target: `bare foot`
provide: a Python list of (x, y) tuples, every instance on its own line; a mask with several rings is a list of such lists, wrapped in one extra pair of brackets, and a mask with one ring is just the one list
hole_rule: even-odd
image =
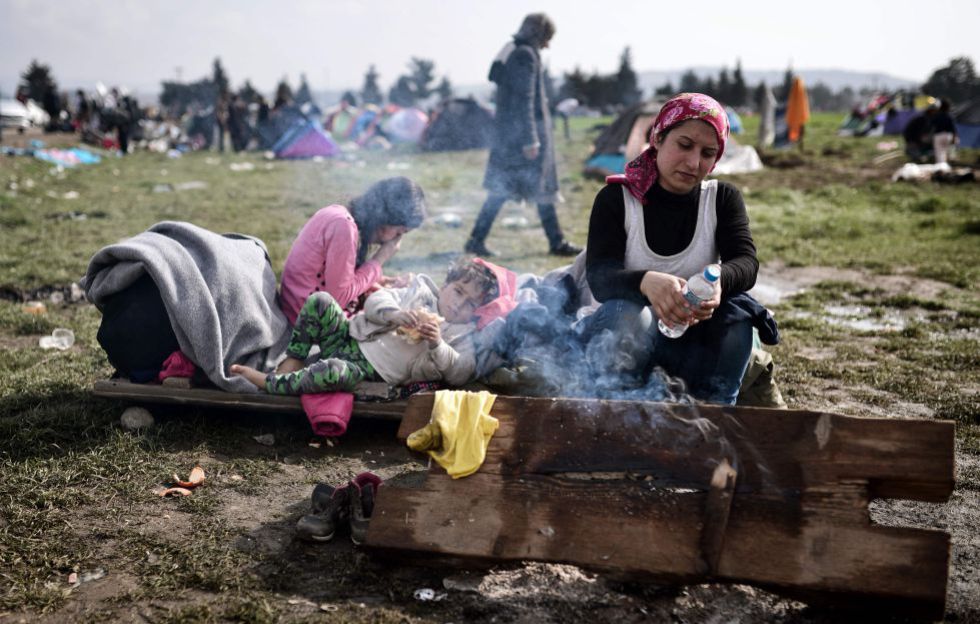
[(278, 366), (276, 370), (276, 374), (287, 374), (301, 370), (304, 366), (304, 362), (299, 359), (291, 357), (286, 357)]
[(247, 366), (234, 364), (230, 368), (230, 373), (244, 377), (259, 389), (265, 390), (266, 375), (263, 373), (253, 368)]

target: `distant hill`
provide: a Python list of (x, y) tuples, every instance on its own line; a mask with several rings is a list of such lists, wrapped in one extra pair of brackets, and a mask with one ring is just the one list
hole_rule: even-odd
[[(863, 72), (835, 69), (799, 69), (794, 71), (802, 77), (808, 87), (821, 83), (836, 92), (845, 87), (850, 87), (856, 91), (866, 87), (874, 89), (889, 90), (916, 87), (919, 83), (913, 80), (901, 78), (878, 72)], [(655, 89), (669, 81), (676, 89), (682, 76), (688, 69), (652, 71), (638, 72), (639, 83), (645, 94), (650, 94)], [(743, 70), (743, 75), (747, 85), (751, 88), (762, 82), (774, 87), (782, 84), (785, 70)], [(695, 67), (689, 69), (701, 78), (718, 77), (722, 67)], [(734, 68), (729, 67), (729, 76)]]

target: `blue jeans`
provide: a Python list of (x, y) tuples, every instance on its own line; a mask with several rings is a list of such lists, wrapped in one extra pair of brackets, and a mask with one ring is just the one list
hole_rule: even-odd
[[(647, 379), (655, 367), (662, 368), (668, 375), (684, 380), (691, 395), (704, 402), (734, 406), (751, 352), (753, 340), (752, 322), (748, 320), (725, 323), (713, 319), (701, 322), (687, 330), (680, 338), (672, 339), (660, 334), (649, 307), (627, 300), (606, 301), (592, 316), (585, 318), (576, 329), (582, 341), (590, 346), (606, 340), (612, 335), (620, 350), (612, 356), (621, 362), (625, 355), (627, 361), (632, 360), (632, 373)], [(605, 366), (613, 368), (619, 366), (611, 357)], [(632, 353), (626, 353), (623, 348), (631, 348)]]

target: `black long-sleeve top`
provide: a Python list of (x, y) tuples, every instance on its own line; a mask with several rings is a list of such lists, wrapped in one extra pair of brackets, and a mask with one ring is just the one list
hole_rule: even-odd
[[(586, 261), (588, 283), (596, 300), (625, 299), (646, 304), (645, 298), (640, 291), (640, 283), (646, 271), (624, 269), (627, 238), (625, 227), (625, 208), (622, 184), (609, 184), (597, 193), (590, 219)], [(715, 238), (722, 264), (721, 281), (723, 297), (749, 290), (754, 286), (759, 266), (743, 199), (737, 188), (727, 182), (719, 182), (716, 199), (717, 228)], [(687, 194), (673, 194), (655, 183), (646, 194), (643, 209), (644, 225), (647, 245), (655, 253), (666, 256), (677, 254), (689, 246), (696, 230), (701, 189), (699, 185)]]

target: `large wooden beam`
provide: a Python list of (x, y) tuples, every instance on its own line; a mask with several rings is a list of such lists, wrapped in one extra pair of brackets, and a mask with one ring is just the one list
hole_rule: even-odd
[[(184, 388), (153, 383), (139, 384), (123, 380), (97, 380), (93, 387), (93, 395), (102, 397), (145, 403), (157, 403), (255, 411), (259, 412), (304, 414), (299, 397), (271, 395), (263, 393), (246, 394), (229, 392), (211, 388)], [(361, 385), (355, 396), (353, 415), (399, 420), (408, 403), (407, 400), (387, 400), (388, 388), (385, 384)]]
[[(948, 422), (852, 418), (819, 412), (671, 405), (614, 401), (498, 397), (491, 413), (501, 421), (481, 469), (473, 475), (456, 481), (434, 464), (420, 488), (387, 487), (380, 491), (365, 546), (391, 556), (486, 564), (532, 560), (569, 563), (622, 576), (677, 583), (713, 581), (753, 584), (814, 602), (937, 618), (944, 612), (950, 541), (946, 532), (877, 526), (870, 522), (868, 500), (884, 496), (936, 501), (947, 499), (953, 487), (953, 425)], [(402, 438), (429, 421), (433, 395), (419, 395), (411, 399), (398, 434)]]
[[(501, 421), (481, 472), (515, 475), (618, 471), (651, 475), (662, 485), (680, 487), (707, 484), (718, 461), (725, 457), (738, 472), (738, 491), (792, 491), (855, 478), (868, 481), (872, 498), (899, 498), (938, 502), (948, 500), (954, 486), (954, 426), (952, 422), (848, 417), (822, 412), (739, 407), (694, 406), (622, 401), (497, 397), (492, 414)], [(398, 435), (402, 439), (429, 421), (433, 394), (415, 396), (406, 408)]]

